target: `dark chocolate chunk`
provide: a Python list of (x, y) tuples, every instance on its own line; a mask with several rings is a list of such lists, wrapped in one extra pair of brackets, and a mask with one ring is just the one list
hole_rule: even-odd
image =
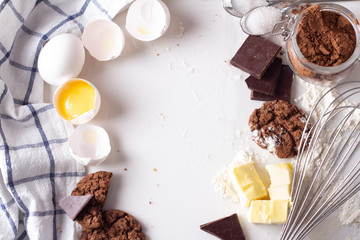
[(237, 67), (255, 77), (259, 79), (262, 77), (268, 68), (280, 51), (281, 47), (259, 36), (252, 36), (250, 35), (245, 41), (230, 62), (233, 66)]
[(262, 93), (254, 91), (251, 92), (251, 100), (269, 101), (274, 100), (284, 100), (290, 102), (291, 98), (291, 90), (293, 79), (293, 73), (289, 66), (285, 65), (283, 65), (281, 69), (281, 70), (276, 90), (274, 95), (269, 95)]
[(204, 224), (200, 226), (200, 229), (209, 233), (223, 240), (246, 240), (239, 221), (237, 214), (234, 214), (227, 217), (208, 223)]
[(270, 65), (268, 69), (264, 75), (262, 79), (258, 79), (252, 76), (249, 77), (245, 80), (247, 85), (249, 89), (254, 91), (259, 92), (270, 95), (274, 95), (275, 93), (277, 84), (279, 77), (282, 64), (282, 60), (279, 58), (275, 58), (274, 62)]
[(58, 204), (66, 213), (72, 220), (74, 220), (80, 212), (87, 204), (93, 196), (92, 194), (88, 194), (90, 195), (80, 196), (67, 196), (59, 200)]

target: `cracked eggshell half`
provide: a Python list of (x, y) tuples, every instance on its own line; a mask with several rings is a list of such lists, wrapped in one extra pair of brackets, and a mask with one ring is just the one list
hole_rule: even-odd
[(85, 47), (89, 52), (91, 56), (100, 61), (106, 61), (111, 60), (116, 58), (120, 55), (124, 48), (125, 40), (123, 32), (119, 26), (112, 21), (103, 19), (99, 19), (92, 22), (87, 25), (84, 30), (82, 37), (82, 42)]
[(56, 89), (53, 97), (53, 101), (55, 109), (59, 116), (65, 120), (73, 124), (82, 124), (87, 122), (94, 118), (98, 112), (101, 104), (101, 100), (100, 95), (96, 87), (92, 84), (84, 79), (76, 78), (67, 81)]
[(85, 51), (82, 43), (80, 39), (76, 36), (72, 34), (68, 33), (64, 33), (56, 36), (48, 41), (41, 50), (39, 55), (37, 64), (39, 73), (43, 80), (52, 85), (58, 86), (70, 79), (77, 77), (81, 71), (84, 65), (85, 59)]
[(135, 38), (142, 41), (151, 41), (156, 39), (163, 35), (166, 31), (170, 23), (170, 13), (168, 8), (162, 1), (158, 0), (136, 0), (130, 7), (127, 14), (126, 21), (126, 28), (131, 35)]
[(68, 141), (70, 153), (74, 159), (83, 165), (90, 166), (95, 166), (103, 162), (107, 157), (111, 151), (111, 147), (108, 133), (101, 127), (89, 124), (85, 124), (77, 127), (72, 133), (69, 137)]

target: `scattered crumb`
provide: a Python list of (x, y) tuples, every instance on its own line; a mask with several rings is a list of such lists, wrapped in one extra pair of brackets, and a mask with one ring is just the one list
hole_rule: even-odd
[(193, 73), (197, 70), (196, 69), (191, 67), (185, 62), (183, 62), (182, 65), (186, 68), (188, 73)]
[(176, 46), (180, 46), (180, 44), (176, 44)]
[(235, 132), (236, 137), (241, 137), (244, 132), (244, 130), (240, 130), (238, 128)]
[(183, 37), (185, 29), (183, 25), (183, 23), (181, 20), (179, 23), (179, 30), (177, 36), (179, 38)]
[(157, 169), (155, 168), (152, 170), (155, 172), (157, 172)]
[(155, 55), (160, 56), (159, 52), (158, 54)]
[(161, 127), (165, 127), (164, 126), (165, 115), (162, 113), (160, 113), (160, 121), (159, 119)]
[(189, 127), (187, 127), (184, 131), (181, 137), (184, 138), (187, 136), (189, 129)]
[(125, 168), (124, 167), (124, 171), (127, 171), (129, 169)]
[(224, 60), (225, 63), (228, 63), (226, 62), (228, 61)]
[(117, 151), (118, 152), (120, 152), (119, 148)]
[(161, 184), (157, 184), (158, 188), (160, 185)]
[(152, 204), (152, 202), (150, 201), (147, 203)]
[(194, 73), (195, 71), (195, 69), (193, 68), (189, 68), (188, 71), (188, 73)]
[(171, 63), (168, 63), (168, 69), (171, 70), (173, 69), (173, 67)]
[(240, 75), (236, 75), (234, 76), (236, 80), (242, 80), (242, 76)]

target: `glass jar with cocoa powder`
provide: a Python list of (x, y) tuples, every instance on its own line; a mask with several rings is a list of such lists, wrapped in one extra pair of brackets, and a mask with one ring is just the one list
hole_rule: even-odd
[(286, 41), (286, 51), (290, 66), (295, 73), (303, 79), (312, 83), (319, 83), (324, 84), (337, 82), (345, 78), (355, 67), (359, 61), (360, 53), (360, 42), (359, 23), (355, 16), (352, 12), (340, 5), (327, 3), (317, 4), (308, 8), (296, 16), (291, 37)]

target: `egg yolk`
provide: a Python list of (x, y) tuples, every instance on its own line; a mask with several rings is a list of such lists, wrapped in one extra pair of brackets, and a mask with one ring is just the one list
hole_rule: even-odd
[(65, 84), (63, 88), (59, 94), (57, 99), (58, 103), (58, 111), (61, 116), (65, 119), (69, 120), (73, 120), (81, 115), (94, 109), (95, 103), (95, 89), (91, 85), (86, 82), (81, 80), (77, 81), (75, 80)]
[(143, 34), (149, 34), (149, 31), (143, 26), (138, 26), (138, 31)]

